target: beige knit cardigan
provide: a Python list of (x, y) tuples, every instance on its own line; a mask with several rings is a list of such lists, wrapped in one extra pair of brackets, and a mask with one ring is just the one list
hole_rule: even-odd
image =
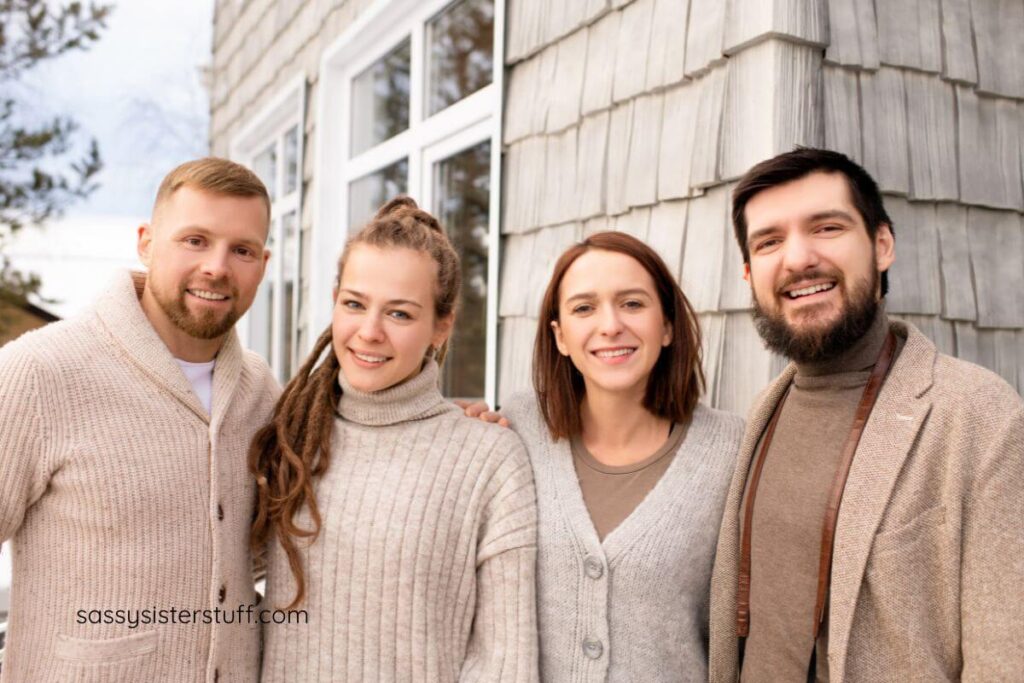
[[(890, 329), (907, 340), (890, 372), (867, 423), (848, 476), (838, 517), (830, 587), (828, 630), (828, 670), (832, 683), (879, 681), (1024, 681), (1024, 598), (1024, 401), (1001, 378), (978, 366), (938, 353), (934, 344), (910, 324), (893, 322)], [(740, 503), (754, 448), (796, 369), (791, 365), (763, 393), (751, 411), (723, 517), (711, 589), (710, 681), (717, 683), (737, 680), (736, 605)]]
[[(92, 620), (129, 622), (143, 616), (126, 610), (232, 610), (255, 598), (247, 539), (255, 497), (245, 458), (254, 428), (267, 420), (278, 389), (264, 361), (243, 349), (232, 331), (216, 358), (211, 419), (180, 369), (143, 314), (138, 298), (142, 281), (123, 272), (89, 312), (24, 335), (0, 350), (0, 540), (13, 539), (13, 585), (7, 649), (0, 678), (3, 682), (134, 681), (253, 681), (257, 677), (259, 652), (258, 625), (201, 623), (173, 624), (87, 623)], [(79, 610), (125, 610), (102, 615)]]
[[(333, 431), (331, 461), (315, 490), (323, 525), (314, 543), (301, 545), (308, 595), (299, 608), (308, 611), (308, 622), (266, 626), (262, 681), (266, 683), (298, 682), (351, 683), (387, 681), (442, 683), (449, 681), (526, 682), (537, 680), (535, 595), (536, 505), (532, 475), (523, 445), (514, 432), (467, 417), (438, 393), (438, 367), (431, 361), (419, 375), (394, 388), (372, 393), (357, 392), (341, 377), (343, 393)], [(283, 551), (275, 542), (269, 555), (267, 603), (277, 606), (292, 601), (296, 586)], [(306, 509), (296, 521), (305, 528), (311, 526)]]

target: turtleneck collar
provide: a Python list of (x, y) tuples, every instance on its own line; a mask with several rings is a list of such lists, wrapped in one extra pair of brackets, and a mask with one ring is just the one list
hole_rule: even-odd
[(889, 330), (889, 321), (886, 313), (884, 298), (879, 303), (873, 322), (867, 332), (849, 348), (833, 358), (810, 363), (796, 364), (796, 381), (805, 378), (812, 378), (849, 373), (858, 373), (868, 371), (874, 366)]
[(370, 426), (383, 426), (424, 419), (447, 412), (460, 410), (445, 399), (438, 388), (439, 369), (435, 360), (429, 360), (418, 374), (399, 384), (376, 392), (363, 392), (352, 387), (343, 372), (339, 372), (338, 380), (342, 393), (336, 412), (344, 419), (359, 424)]

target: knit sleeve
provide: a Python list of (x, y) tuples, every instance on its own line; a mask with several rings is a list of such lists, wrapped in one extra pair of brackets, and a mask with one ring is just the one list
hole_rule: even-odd
[(52, 440), (53, 419), (47, 419), (49, 387), (40, 364), (17, 344), (12, 343), (0, 353), (0, 457), (0, 543), (12, 537), (20, 526), (29, 506), (43, 494), (48, 476), (47, 444)]
[(477, 553), (477, 600), (472, 632), (467, 654), (460, 677), (461, 681), (511, 682), (538, 681), (538, 663), (535, 586), (536, 539), (536, 501), (532, 474), (523, 446), (516, 436), (508, 433), (501, 441), (514, 442), (513, 449), (497, 471), (495, 491), (488, 503)]

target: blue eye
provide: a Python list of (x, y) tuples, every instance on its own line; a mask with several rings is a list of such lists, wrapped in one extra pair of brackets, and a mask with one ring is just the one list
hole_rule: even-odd
[(358, 310), (364, 308), (360, 302), (352, 300), (344, 300), (341, 304), (345, 307), (352, 310)]
[(403, 321), (412, 320), (412, 318), (407, 312), (399, 310), (395, 310), (389, 314), (394, 318)]

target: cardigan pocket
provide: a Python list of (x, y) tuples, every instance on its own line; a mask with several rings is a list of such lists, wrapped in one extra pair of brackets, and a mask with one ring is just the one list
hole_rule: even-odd
[(69, 662), (86, 664), (97, 663), (106, 663), (129, 659), (154, 652), (157, 647), (158, 636), (157, 631), (151, 630), (132, 634), (128, 636), (108, 639), (90, 639), (78, 638), (65, 635), (58, 635), (54, 653), (58, 659)]

